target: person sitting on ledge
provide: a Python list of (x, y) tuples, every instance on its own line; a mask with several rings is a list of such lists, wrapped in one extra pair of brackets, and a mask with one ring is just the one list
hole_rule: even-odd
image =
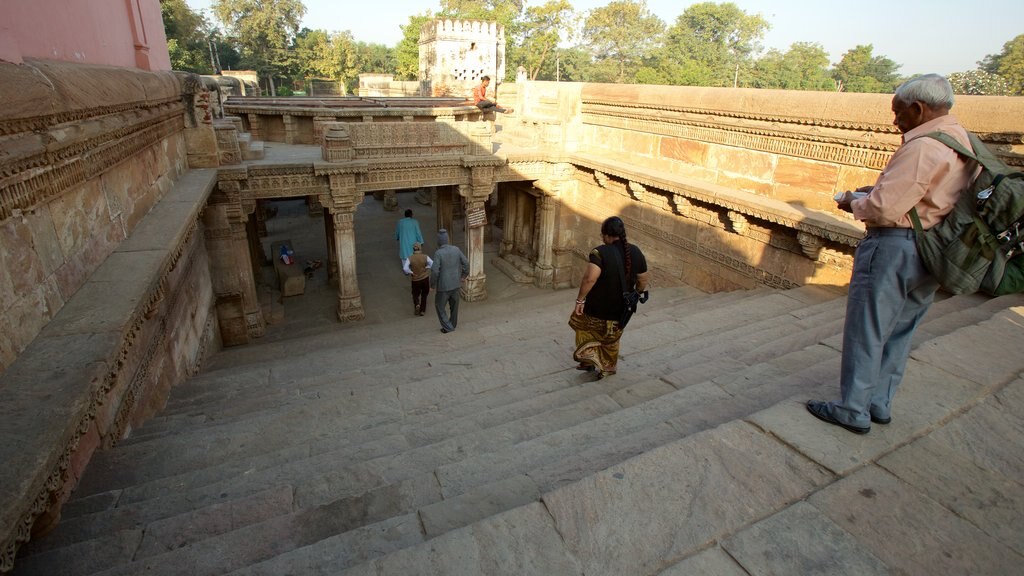
[(495, 96), (495, 102), (486, 98), (486, 92), (490, 82), (490, 77), (486, 75), (481, 77), (481, 81), (479, 85), (473, 88), (471, 102), (481, 110), (485, 112), (491, 111), (503, 113), (509, 113), (514, 112), (513, 108), (504, 108), (497, 105)]

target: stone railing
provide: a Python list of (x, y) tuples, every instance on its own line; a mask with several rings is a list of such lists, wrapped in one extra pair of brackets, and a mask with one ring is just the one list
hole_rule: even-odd
[(379, 98), (343, 97), (339, 98), (231, 98), (224, 105), (226, 113), (241, 117), (244, 122), (244, 128), (257, 140), (295, 144), (320, 144), (324, 125), (335, 122), (413, 122), (443, 120), (475, 120), (482, 115), (475, 107), (464, 105), (464, 98), (423, 98), (417, 97)]

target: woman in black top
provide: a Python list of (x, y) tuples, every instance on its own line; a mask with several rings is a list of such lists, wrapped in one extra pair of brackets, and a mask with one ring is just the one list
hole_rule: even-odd
[(624, 223), (619, 217), (610, 217), (603, 222), (601, 229), (603, 244), (593, 249), (579, 289), (576, 306), (568, 324), (576, 331), (576, 347), (574, 358), (579, 364), (576, 369), (597, 371), (599, 379), (617, 372), (617, 362), (622, 328), (619, 323), (625, 307), (624, 293), (645, 291), (648, 283), (647, 265), (644, 255), (638, 247), (628, 244)]

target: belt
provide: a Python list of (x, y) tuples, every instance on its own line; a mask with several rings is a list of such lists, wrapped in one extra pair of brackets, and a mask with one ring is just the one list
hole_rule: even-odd
[(910, 239), (915, 239), (915, 232), (912, 228), (892, 227), (873, 227), (867, 229), (866, 234), (867, 237), (876, 236), (895, 236)]

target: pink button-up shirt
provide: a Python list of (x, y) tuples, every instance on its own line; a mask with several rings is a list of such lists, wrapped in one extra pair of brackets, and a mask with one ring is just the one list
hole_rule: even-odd
[(943, 115), (904, 133), (903, 144), (894, 154), (877, 180), (869, 195), (851, 202), (853, 215), (870, 227), (913, 227), (907, 212), (916, 206), (923, 228), (928, 229), (941, 221), (953, 208), (961, 191), (965, 189), (980, 168), (972, 161), (965, 161), (954, 151), (939, 141), (923, 135), (936, 131), (948, 133), (967, 147), (971, 148), (967, 133), (954, 116)]

